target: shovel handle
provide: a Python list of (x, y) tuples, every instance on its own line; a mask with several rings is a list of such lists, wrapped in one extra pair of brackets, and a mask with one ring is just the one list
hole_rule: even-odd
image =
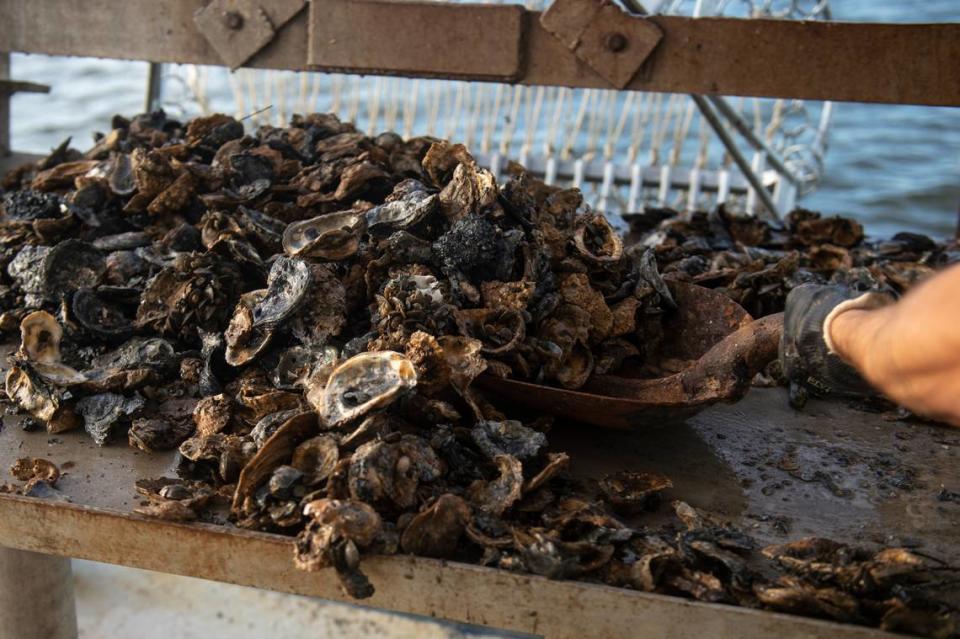
[(733, 332), (709, 350), (689, 368), (679, 373), (684, 390), (692, 400), (737, 400), (745, 394), (753, 378), (778, 356), (780, 340), (783, 328), (783, 313), (778, 313), (754, 321)]
[(745, 394), (754, 376), (778, 356), (779, 344), (783, 326), (783, 314), (779, 313), (750, 322), (732, 333), (716, 344), (690, 366), (679, 373), (658, 379), (634, 379), (608, 375), (595, 377), (588, 386), (589, 391), (653, 405), (694, 406), (720, 401), (734, 401)]

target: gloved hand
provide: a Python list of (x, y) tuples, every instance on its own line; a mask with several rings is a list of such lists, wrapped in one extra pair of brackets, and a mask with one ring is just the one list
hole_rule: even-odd
[(795, 408), (802, 407), (809, 391), (818, 396), (830, 395), (852, 397), (874, 396), (878, 395), (855, 369), (846, 363), (835, 353), (830, 340), (830, 321), (845, 310), (874, 308), (894, 302), (893, 297), (884, 293), (874, 292), (862, 293), (841, 285), (804, 284), (793, 289), (787, 297), (784, 318), (784, 325), (779, 352), (783, 372), (790, 386), (790, 404)]

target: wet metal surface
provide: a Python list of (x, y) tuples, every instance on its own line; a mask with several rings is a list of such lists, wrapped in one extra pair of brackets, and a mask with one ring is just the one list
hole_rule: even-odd
[[(613, 469), (664, 472), (675, 484), (664, 494), (665, 500), (679, 499), (734, 521), (764, 541), (774, 543), (809, 535), (827, 536), (841, 541), (904, 544), (955, 563), (960, 560), (960, 504), (949, 497), (960, 489), (960, 480), (955, 473), (960, 445), (960, 433), (944, 427), (886, 420), (884, 415), (855, 410), (836, 402), (811, 402), (803, 414), (789, 410), (783, 389), (753, 389), (741, 403), (713, 407), (683, 424), (650, 427), (633, 432), (610, 431), (582, 425), (560, 424), (551, 433), (551, 444), (558, 450), (577, 451), (571, 472), (586, 481), (595, 481)], [(58, 434), (21, 431), (18, 417), (4, 415), (0, 441), (0, 468), (9, 482), (8, 468), (18, 456), (44, 457), (59, 465), (64, 473), (58, 485), (75, 503), (128, 513), (140, 502), (133, 485), (137, 478), (173, 475), (173, 454), (146, 454), (119, 442), (98, 448), (82, 430)]]

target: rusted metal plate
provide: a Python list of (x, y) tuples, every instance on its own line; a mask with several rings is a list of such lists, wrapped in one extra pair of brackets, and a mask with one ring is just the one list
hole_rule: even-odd
[(368, 73), (464, 77), (510, 80), (519, 79), (521, 71), (523, 23), (526, 11), (519, 5), (454, 4), (369, 0), (315, 0), (311, 3), (309, 33), (309, 65)]
[[(601, 586), (567, 582), (409, 556), (365, 558), (364, 570), (379, 589), (366, 603), (376, 607), (532, 633), (550, 637), (666, 637), (759, 638), (778, 633), (825, 639), (831, 637), (852, 639), (891, 636), (866, 629), (739, 608), (705, 604)], [(0, 545), (43, 553), (63, 555), (343, 601), (332, 569), (318, 573), (299, 572), (291, 567), (292, 543), (280, 536), (225, 529), (201, 524), (186, 525), (155, 521), (72, 505), (56, 505), (26, 498), (0, 496)], [(637, 619), (643, 619), (644, 631), (638, 632)]]
[(197, 28), (217, 52), (224, 64), (232, 69), (238, 68), (274, 38), (277, 30), (287, 22), (303, 8), (306, 0), (271, 0), (263, 3), (259, 0), (212, 0), (210, 4), (197, 12), (194, 19)]
[[(664, 33), (663, 39), (626, 89), (632, 90), (914, 104), (960, 106), (960, 24), (866, 24), (656, 16), (647, 19)], [(0, 0), (0, 50), (200, 64), (222, 64), (221, 58), (192, 22), (195, 11), (205, 6), (205, 0), (87, 0), (80, 2)], [(481, 59), (454, 74), (448, 58), (482, 40), (501, 40), (491, 25), (474, 23), (476, 30), (467, 41), (456, 41), (435, 29), (424, 35), (423, 25), (458, 23), (458, 11), (476, 12), (471, 6), (415, 3), (396, 11), (375, 12), (381, 24), (398, 25), (401, 14), (408, 30), (371, 30), (370, 23), (351, 23), (342, 31), (327, 37), (368, 40), (374, 31), (395, 45), (398, 56), (412, 43), (433, 53), (416, 57), (422, 68), (408, 75), (491, 80), (490, 61)], [(539, 12), (527, 12), (521, 74), (515, 81), (522, 84), (607, 88), (609, 83), (581, 61), (539, 23)], [(276, 37), (245, 64), (257, 68), (303, 70), (308, 67), (306, 57), (308, 12), (301, 12), (276, 32)], [(376, 65), (353, 69), (364, 73), (390, 73), (395, 61), (378, 59)], [(316, 69), (336, 70), (333, 64)], [(413, 25), (417, 38), (408, 35)]]
[(643, 18), (629, 15), (618, 6), (604, 0), (555, 0), (540, 17), (540, 24), (557, 38), (576, 56), (609, 82), (615, 88), (622, 89), (626, 87), (662, 38), (662, 33), (657, 26)]

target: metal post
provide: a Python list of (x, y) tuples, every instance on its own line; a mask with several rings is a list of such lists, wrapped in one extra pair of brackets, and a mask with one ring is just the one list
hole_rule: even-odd
[(723, 144), (744, 176), (756, 192), (757, 196), (769, 214), (776, 218), (781, 216), (769, 192), (764, 186), (759, 178), (738, 148), (710, 104), (703, 96), (690, 94), (703, 115)]
[[(10, 155), (10, 94), (4, 91), (0, 91), (0, 157)], [(10, 75), (10, 54), (6, 52), (0, 52), (0, 81), (9, 79)]]
[(71, 563), (69, 558), (59, 557), (0, 547), (0, 639), (77, 639), (77, 624)]
[(785, 178), (795, 185), (799, 184), (798, 179), (786, 165), (776, 152), (771, 149), (765, 142), (756, 135), (752, 129), (724, 98), (720, 96), (706, 96), (720, 114), (724, 116), (755, 150), (764, 152), (770, 164)]
[(145, 102), (145, 112), (149, 113), (160, 107), (162, 102), (162, 79), (163, 63), (150, 62), (148, 72), (147, 90)]

